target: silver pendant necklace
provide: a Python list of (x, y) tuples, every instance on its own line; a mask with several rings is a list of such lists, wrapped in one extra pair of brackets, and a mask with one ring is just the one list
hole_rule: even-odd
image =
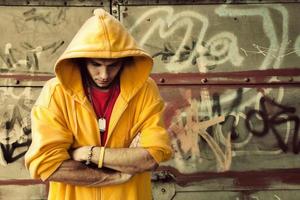
[(106, 121), (105, 117), (100, 117), (98, 120), (98, 125), (100, 132), (100, 133), (104, 133), (106, 130)]
[[(105, 104), (105, 109), (103, 115), (102, 113), (98, 113), (100, 114), (98, 121), (98, 125), (100, 133), (101, 134), (105, 132), (106, 130), (106, 114), (109, 107), (112, 102), (112, 98), (115, 94), (115, 91), (116, 89), (114, 84), (111, 89), (112, 89), (111, 93), (108, 99)], [(90, 101), (95, 111), (95, 107), (93, 99), (91, 94), (91, 90), (89, 86), (88, 89), (88, 93)]]

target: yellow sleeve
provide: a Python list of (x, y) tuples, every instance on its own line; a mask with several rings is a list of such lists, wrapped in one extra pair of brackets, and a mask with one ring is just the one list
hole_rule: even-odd
[(70, 158), (68, 151), (73, 141), (73, 137), (71, 132), (67, 129), (65, 125), (65, 121), (62, 116), (61, 116), (55, 112), (56, 108), (50, 107), (52, 106), (47, 107), (40, 105), (35, 105), (31, 111), (32, 129), (32, 142), (25, 156), (25, 166), (29, 169), (30, 173), (33, 178), (39, 178), (45, 180), (58, 168), (63, 161)]
[(157, 87), (153, 80), (149, 86), (144, 96), (144, 100), (143, 107), (141, 110), (139, 117), (139, 121), (142, 121), (141, 125), (140, 134), (140, 146), (146, 149), (150, 153), (157, 163), (165, 161), (171, 158), (173, 152), (170, 143), (170, 138), (168, 133), (164, 126), (163, 117), (164, 103), (159, 94), (158, 88)]

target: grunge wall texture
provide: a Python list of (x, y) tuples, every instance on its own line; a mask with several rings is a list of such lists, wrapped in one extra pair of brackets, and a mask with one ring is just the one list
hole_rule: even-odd
[(150, 52), (155, 61), (155, 66), (151, 75), (158, 84), (162, 95), (166, 102), (165, 121), (172, 139), (174, 154), (173, 159), (163, 164), (153, 175), (153, 196), (154, 200), (184, 199), (249, 200), (296, 200), (300, 199), (300, 138), (299, 134), (300, 100), (300, 1), (255, 1), (210, 1), (124, 0), (99, 1), (95, 0), (72, 0), (64, 1), (54, 0), (10, 1), (0, 0), (0, 71), (0, 147), (0, 199), (24, 200), (46, 199), (48, 184), (35, 180), (31, 180), (24, 166), (24, 155), (31, 141), (30, 110), (46, 80), (53, 77), (53, 64), (82, 24), (91, 15), (93, 8), (102, 7), (109, 11), (125, 25), (144, 48)]

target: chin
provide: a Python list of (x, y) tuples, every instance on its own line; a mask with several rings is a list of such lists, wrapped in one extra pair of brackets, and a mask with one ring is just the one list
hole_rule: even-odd
[(100, 84), (102, 85), (98, 85), (96, 86), (100, 89), (109, 89), (111, 85), (109, 84), (104, 85)]

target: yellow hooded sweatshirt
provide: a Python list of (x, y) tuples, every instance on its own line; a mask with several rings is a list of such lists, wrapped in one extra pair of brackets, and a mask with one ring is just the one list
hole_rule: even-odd
[[(159, 163), (170, 158), (171, 154), (171, 149), (168, 135), (163, 124), (162, 115), (164, 104), (155, 83), (149, 76), (154, 61), (149, 55), (139, 48), (134, 39), (116, 19), (102, 9), (96, 9), (93, 16), (87, 20), (75, 36), (66, 50), (58, 60), (55, 66), (56, 77), (48, 81), (43, 88), (40, 95), (32, 109), (32, 143), (25, 157), (25, 163), (32, 177), (46, 180), (60, 165), (64, 160), (71, 159), (67, 149), (90, 145), (102, 146), (95, 113), (84, 91), (79, 67), (74, 58), (110, 58), (133, 57), (132, 61), (123, 68), (120, 77), (120, 92), (113, 109), (111, 116), (106, 144), (106, 148), (121, 148), (128, 147), (136, 134), (140, 132), (140, 146), (148, 150), (155, 160)], [(117, 185), (98, 187), (88, 187), (72, 185), (56, 182), (50, 182), (49, 199), (62, 200), (151, 200), (151, 172), (144, 172), (135, 175), (126, 183)]]

